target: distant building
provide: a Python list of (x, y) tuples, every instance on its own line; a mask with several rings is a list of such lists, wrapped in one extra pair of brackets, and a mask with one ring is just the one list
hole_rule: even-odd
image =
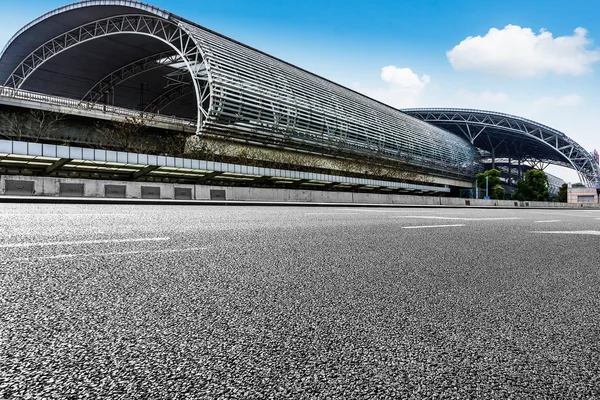
[(598, 189), (594, 187), (585, 187), (581, 185), (574, 185), (568, 188), (568, 195), (567, 199), (568, 203), (575, 204), (599, 204)]

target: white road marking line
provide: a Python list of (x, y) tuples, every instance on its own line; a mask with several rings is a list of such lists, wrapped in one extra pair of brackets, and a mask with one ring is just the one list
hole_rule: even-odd
[(167, 241), (171, 239), (168, 237), (160, 237), (156, 238), (132, 238), (96, 240), (69, 241), (49, 242), (25, 243), (21, 243), (1, 244), (0, 248), (32, 247), (41, 246), (49, 246), (72, 245), (97, 244), (108, 243), (134, 242), (153, 241)]
[(392, 218), (404, 218), (427, 219), (435, 219), (450, 220), (473, 221), (482, 221), (503, 220), (518, 220), (522, 218), (514, 217), (492, 218), (476, 218), (454, 217), (432, 216), (392, 216)]
[(171, 249), (159, 250), (144, 250), (134, 251), (112, 252), (91, 253), (71, 254), (65, 254), (50, 256), (30, 257), (18, 258), (7, 260), (12, 262), (19, 261), (44, 260), (69, 258), (80, 257), (106, 256), (117, 255), (144, 254), (142, 253), (148, 254), (165, 253), (184, 252), (197, 251), (206, 249), (206, 247), (200, 247), (196, 248)]
[[(588, 218), (591, 216), (587, 215), (576, 215), (581, 212), (579, 211), (577, 211), (569, 213), (570, 214), (565, 213), (561, 213), (555, 212), (553, 210), (552, 215), (555, 216), (560, 216), (577, 217)], [(531, 212), (532, 214), (536, 214), (549, 215), (549, 213), (535, 212)]]
[(321, 213), (305, 213), (305, 215), (358, 215), (358, 213), (337, 212), (333, 212), (327, 213), (328, 212), (323, 212)]
[(537, 221), (533, 221), (536, 223), (548, 223), (561, 222), (561, 220), (541, 220)]
[(445, 212), (437, 210), (419, 210), (409, 209), (387, 210), (382, 210), (362, 209), (341, 209), (339, 210), (348, 211), (373, 212), (380, 213), (404, 213), (408, 212), (413, 213), (429, 213), (450, 214), (464, 214), (464, 212)]
[(600, 231), (533, 231), (530, 233), (536, 233), (557, 234), (570, 234), (589, 235), (600, 235)]
[(129, 214), (121, 213), (122, 214), (105, 213), (99, 214), (95, 213), (11, 213), (0, 213), (0, 217), (25, 216), (58, 216), (62, 217), (77, 216), (133, 216), (133, 214)]
[(579, 209), (574, 209), (568, 210), (567, 208), (567, 211), (579, 212), (580, 213), (593, 212), (597, 213), (600, 212), (600, 210), (596, 210), (592, 209), (591, 210)]
[(462, 227), (466, 225), (462, 224), (452, 224), (450, 225), (439, 225), (419, 226), (405, 226), (401, 228), (406, 229), (410, 229), (427, 228), (431, 228), (450, 227)]

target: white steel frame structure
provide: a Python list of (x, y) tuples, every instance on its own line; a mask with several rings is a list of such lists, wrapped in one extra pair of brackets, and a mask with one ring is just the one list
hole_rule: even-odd
[[(99, 19), (77, 27), (52, 38), (39, 46), (22, 60), (9, 76), (4, 85), (14, 89), (20, 89), (26, 80), (50, 59), (83, 43), (104, 37), (122, 34), (135, 34), (149, 36), (168, 45), (177, 53), (179, 62), (184, 64), (191, 77), (191, 83), (194, 88), (198, 102), (197, 124), (198, 130), (202, 127), (202, 122), (209, 114), (203, 106), (210, 99), (209, 92), (209, 86), (206, 81), (206, 74), (204, 68), (198, 67), (204, 65), (201, 51), (195, 42), (180, 24), (156, 16), (136, 14), (125, 14)], [(126, 71), (140, 69), (149, 64), (149, 57), (136, 63), (125, 66), (96, 84), (90, 91), (97, 87), (104, 89), (107, 82), (113, 84), (117, 78), (126, 76)]]
[(176, 84), (171, 87), (165, 92), (153, 99), (144, 109), (144, 113), (160, 113), (160, 109), (161, 110), (180, 98), (184, 97), (193, 92), (193, 88), (191, 85), (184, 83), (179, 83), (181, 84)]
[[(39, 18), (19, 31), (0, 54), (0, 81), (3, 85), (2, 95), (40, 93), (48, 102), (60, 95), (78, 103), (78, 107), (104, 111), (129, 109), (144, 114), (152, 114), (151, 121), (180, 118), (184, 127), (192, 120), (198, 134), (209, 133), (259, 143), (334, 155), (374, 158), (384, 163), (394, 161), (417, 171), (469, 181), (483, 168), (483, 161), (490, 158), (493, 166), (498, 159), (508, 159), (509, 169), (514, 160), (562, 165), (574, 168), (585, 182), (600, 186), (600, 171), (592, 155), (563, 133), (530, 120), (500, 113), (463, 109), (415, 109), (400, 111), (156, 7), (133, 0), (85, 0), (55, 10)], [(94, 50), (85, 44), (96, 40), (104, 58), (111, 62), (106, 71), (99, 67), (88, 73), (86, 65), (82, 77), (76, 76), (76, 63), (84, 63)], [(135, 101), (133, 91), (137, 84), (141, 90), (149, 84), (150, 101)], [(59, 93), (46, 82), (55, 78), (66, 86), (73, 85), (69, 93)], [(128, 44), (131, 52), (111, 53), (111, 49)], [(118, 103), (106, 99), (116, 92), (123, 97)], [(133, 36), (144, 36), (142, 45)]]
[(114, 71), (105, 77), (88, 91), (82, 99), (82, 102), (90, 103), (94, 104), (102, 100), (107, 93), (111, 93), (116, 86), (127, 80), (151, 70), (159, 68), (165, 65), (170, 65), (182, 62), (180, 56), (172, 51), (156, 54), (137, 60)]
[(468, 176), (473, 175), (479, 168), (478, 155), (469, 143), (429, 124), (424, 124), (409, 117), (395, 109), (275, 58), (197, 26), (187, 24), (187, 28), (203, 49), (205, 59), (211, 73), (212, 105), (205, 129), (248, 137), (261, 138), (267, 136), (284, 137), (291, 141), (315, 143), (328, 148), (355, 150), (376, 154), (382, 157), (399, 160), (411, 164)]
[(404, 112), (421, 120), (446, 129), (466, 138), (477, 147), (483, 150), (493, 163), (500, 158), (525, 161), (538, 166), (544, 163), (570, 167), (577, 171), (582, 181), (592, 185), (600, 187), (600, 168), (592, 155), (565, 134), (557, 130), (528, 119), (502, 113), (481, 110), (441, 108), (420, 108), (416, 109), (405, 109)]
[(49, 60), (62, 53), (72, 51), (84, 42), (120, 35), (124, 41), (132, 34), (146, 35), (165, 43), (174, 51), (172, 62), (161, 62), (162, 52), (156, 51), (122, 65), (95, 81), (79, 97), (83, 105), (98, 102), (113, 88), (126, 81), (160, 66), (171, 65), (175, 76), (183, 66), (191, 79), (174, 80), (173, 85), (192, 86), (194, 91), (167, 87), (144, 108), (146, 112), (157, 112), (174, 101), (194, 92), (197, 111), (194, 115), (181, 115), (185, 118), (196, 118), (197, 134), (210, 133), (267, 143), (284, 143), (291, 148), (308, 148), (312, 151), (327, 152), (346, 152), (398, 162), (435, 174), (469, 180), (482, 168), (477, 151), (469, 142), (439, 128), (412, 118), (397, 110), (245, 45), (211, 31), (175, 15), (140, 2), (125, 0), (86, 0), (51, 12), (21, 30), (6, 47), (0, 59), (13, 66), (17, 55), (10, 45), (31, 29), (39, 29), (50, 20), (68, 12), (86, 21), (49, 37), (23, 57), (6, 77), (0, 77), (9, 88), (44, 92), (41, 88), (23, 86)]

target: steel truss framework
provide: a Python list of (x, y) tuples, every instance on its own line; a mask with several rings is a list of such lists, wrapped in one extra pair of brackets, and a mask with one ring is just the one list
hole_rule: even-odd
[(238, 134), (245, 137), (283, 137), (291, 141), (312, 143), (327, 148), (355, 150), (426, 167), (432, 170), (445, 171), (465, 177), (474, 175), (480, 168), (478, 155), (469, 143), (429, 124), (425, 124), (409, 117), (397, 110), (289, 64), (195, 25), (187, 24), (187, 29), (201, 47), (211, 74), (212, 106), (205, 127), (210, 130)]
[[(194, 92), (194, 87), (191, 80), (189, 71), (185, 68), (177, 67), (184, 62), (177, 53), (171, 51), (156, 54), (136, 61), (120, 68), (105, 77), (91, 89), (86, 94), (81, 101), (82, 106), (87, 107), (92, 106), (104, 99), (106, 95), (111, 93), (121, 84), (133, 78), (146, 72), (167, 66), (173, 67), (174, 71), (164, 76), (171, 82), (167, 85), (166, 91), (155, 98), (144, 108), (143, 112), (155, 113), (166, 107), (175, 101)], [(208, 72), (203, 62), (198, 65), (194, 65), (194, 76), (201, 80), (204, 90), (207, 90), (208, 80)], [(208, 108), (204, 104), (202, 108)], [(205, 95), (204, 100), (208, 100)]]
[(484, 155), (494, 160), (501, 158), (528, 161), (533, 165), (553, 164), (570, 167), (576, 170), (583, 181), (595, 185), (600, 185), (600, 169), (593, 156), (574, 141), (563, 133), (554, 129), (530, 120), (511, 115), (480, 110), (435, 108), (429, 109), (405, 109), (404, 112), (421, 120), (438, 126), (465, 137), (478, 148), (484, 151)]
[[(135, 34), (149, 36), (170, 46), (174, 51), (165, 53), (162, 45), (148, 50), (144, 57), (134, 62), (129, 58), (108, 75), (104, 70), (93, 78), (95, 84), (78, 89), (77, 96), (83, 106), (99, 102), (108, 91), (128, 80), (159, 67), (170, 65), (169, 84), (149, 103), (144, 112), (157, 112), (178, 99), (195, 93), (197, 133), (211, 132), (234, 136), (258, 142), (284, 141), (297, 148), (303, 146), (311, 151), (336, 152), (341, 149), (403, 162), (437, 174), (470, 179), (482, 168), (481, 157), (475, 146), (487, 151), (483, 156), (532, 158), (571, 165), (589, 181), (598, 179), (597, 166), (591, 164), (587, 152), (561, 133), (520, 118), (490, 113), (482, 116), (475, 112), (463, 122), (458, 121), (464, 113), (452, 111), (445, 122), (427, 115), (419, 120), (388, 106), (167, 12), (137, 1), (125, 0), (84, 0), (48, 13), (19, 31), (4, 50), (0, 60), (9, 60), (3, 65), (11, 65), (2, 74), (8, 87), (18, 89), (48, 60), (83, 43), (112, 35)], [(44, 38), (20, 53), (18, 39), (28, 37), (28, 33)], [(434, 125), (457, 128), (451, 133)], [(69, 26), (62, 32), (55, 31), (57, 26)], [(52, 19), (58, 19), (64, 23), (54, 24)], [(69, 70), (59, 72), (68, 75)], [(11, 43), (17, 43), (12, 50)]]
[[(151, 15), (127, 14), (100, 19), (77, 27), (61, 34), (45, 42), (23, 59), (6, 81), (5, 86), (19, 89), (28, 78), (47, 61), (59, 54), (69, 50), (76, 46), (89, 41), (103, 37), (121, 34), (138, 34), (152, 37), (170, 46), (177, 54), (179, 61), (183, 63), (191, 78), (191, 82), (196, 93), (198, 113), (197, 127), (199, 131), (208, 114), (207, 108), (202, 106), (210, 103), (210, 86), (207, 81), (207, 73), (203, 70), (199, 73), (199, 66), (204, 65), (202, 52), (193, 39), (179, 23), (170, 21), (163, 18)], [(132, 65), (126, 66), (115, 72), (104, 79), (114, 79), (131, 77), (135, 70), (143, 69), (143, 65), (149, 65), (150, 59), (145, 59)], [(97, 85), (103, 85), (108, 82), (104, 80)]]
[(81, 100), (83, 102), (94, 104), (102, 100), (106, 94), (111, 92), (120, 84), (134, 77), (149, 71), (173, 64), (182, 62), (181, 57), (173, 51), (163, 52), (146, 57), (126, 65), (112, 72), (97, 83), (85, 94)]
[[(519, 117), (476, 110), (446, 109), (429, 109), (407, 110), (416, 120), (397, 110), (162, 10), (137, 1), (123, 0), (84, 0), (48, 13), (20, 30), (4, 48), (0, 61), (11, 68), (2, 73), (8, 87), (17, 89), (48, 60), (83, 43), (108, 36), (132, 33), (152, 37), (170, 46), (174, 51), (150, 53), (135, 62), (128, 61), (92, 86), (80, 100), (82, 105), (93, 105), (114, 87), (136, 76), (162, 66), (171, 66), (173, 70), (165, 76), (170, 82), (143, 112), (157, 112), (179, 98), (195, 93), (197, 134), (210, 131), (257, 141), (286, 139), (288, 143), (326, 149), (350, 149), (423, 167), (427, 170), (466, 178), (471, 177), (481, 168), (481, 157), (495, 159), (504, 158), (513, 159), (572, 166), (586, 182), (600, 184), (600, 174), (592, 156), (561, 132)], [(18, 43), (13, 51), (10, 46), (22, 35), (26, 38), (29, 30), (29, 37), (41, 32), (55, 32), (20, 52)], [(74, 22), (63, 32), (56, 32), (53, 18)], [(94, 13), (102, 7), (114, 15), (106, 17), (107, 12)]]
[(145, 107), (144, 112), (154, 113), (158, 113), (172, 103), (183, 97), (187, 96), (193, 92), (193, 88), (190, 84), (182, 83), (181, 84), (175, 85), (171, 87), (165, 92), (160, 95), (154, 99)]
[[(138, 2), (118, 0), (77, 2), (77, 7), (82, 8), (87, 4), (94, 7), (119, 6), (118, 12), (127, 14), (94, 19), (93, 12), (84, 13), (89, 22), (49, 39), (21, 61), (7, 80), (6, 86), (17, 88), (47, 60), (86, 41), (105, 36), (126, 33), (137, 33), (152, 36), (170, 45), (186, 64), (186, 68), (193, 81), (198, 111), (197, 133), (212, 132), (258, 141), (272, 142), (284, 139), (295, 146), (326, 151), (348, 150), (403, 162), (438, 174), (470, 179), (482, 168), (477, 151), (469, 142), (443, 130), (409, 117), (399, 111), (301, 69), (173, 15)], [(92, 89), (84, 100), (97, 101), (108, 89), (150, 66), (158, 60), (145, 59), (113, 71)], [(150, 103), (146, 110), (158, 110), (186, 93), (185, 83), (177, 78), (178, 71), (173, 71), (173, 89), (169, 88)], [(135, 10), (142, 10), (149, 15), (140, 15)], [(57, 13), (50, 13), (49, 19), (56, 17)]]

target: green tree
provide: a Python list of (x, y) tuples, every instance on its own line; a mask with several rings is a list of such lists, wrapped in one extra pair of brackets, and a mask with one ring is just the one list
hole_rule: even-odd
[(567, 201), (568, 187), (567, 183), (564, 183), (559, 189), (557, 195), (557, 201), (560, 202), (566, 203)]
[(486, 186), (486, 176), (487, 180), (488, 189), (492, 190), (491, 189), (500, 184), (500, 171), (494, 169), (490, 169), (476, 175), (476, 184), (479, 189), (485, 190)]
[(543, 170), (531, 169), (525, 173), (524, 179), (517, 182), (517, 189), (513, 193), (513, 198), (520, 201), (549, 201), (549, 195), (547, 181), (547, 177)]
[(495, 185), (491, 190), (491, 197), (492, 199), (503, 200), (505, 195), (505, 190), (502, 186), (498, 185)]

